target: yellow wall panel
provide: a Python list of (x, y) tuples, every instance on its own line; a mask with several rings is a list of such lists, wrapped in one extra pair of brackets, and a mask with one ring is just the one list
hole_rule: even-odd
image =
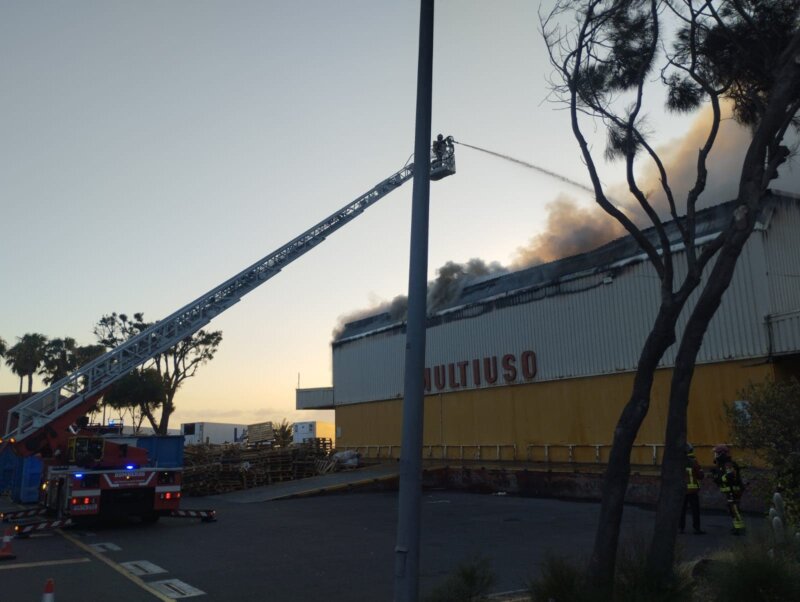
[[(570, 452), (575, 461), (594, 461), (597, 453), (606, 459), (607, 449), (596, 450), (593, 446), (610, 444), (616, 422), (631, 392), (633, 373), (551, 381), (508, 387), (499, 387), (432, 395), (425, 397), (424, 418), (424, 445), (437, 447), (434, 457), (439, 457), (447, 445), (449, 458), (455, 453), (476, 454), (475, 450), (454, 452), (460, 446), (485, 446), (478, 451), (483, 458), (500, 453), (504, 459), (514, 452), (517, 459), (542, 459), (545, 444), (556, 447), (548, 449), (551, 461), (568, 461)], [(699, 448), (728, 440), (728, 432), (723, 413), (723, 403), (737, 399), (739, 391), (750, 382), (759, 382), (774, 375), (773, 365), (748, 362), (731, 362), (722, 364), (702, 365), (696, 368), (690, 395), (688, 438)], [(336, 424), (342, 431), (336, 442), (339, 447), (374, 446), (399, 446), (401, 437), (402, 400), (377, 401), (336, 407)], [(640, 430), (637, 444), (660, 444), (663, 440), (672, 370), (660, 370), (655, 375), (650, 410)], [(634, 461), (648, 463), (652, 458), (652, 449), (642, 448), (636, 452)], [(570, 451), (568, 445), (578, 446)]]

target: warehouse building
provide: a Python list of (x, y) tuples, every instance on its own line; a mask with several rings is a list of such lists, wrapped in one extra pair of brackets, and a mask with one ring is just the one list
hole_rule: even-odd
[[(630, 393), (638, 357), (659, 306), (659, 281), (649, 261), (629, 236), (580, 255), (469, 283), (447, 304), (429, 315), (427, 327), (424, 416), (424, 458), (491, 460), (605, 462), (616, 422)], [(728, 439), (723, 404), (740, 402), (740, 392), (748, 383), (800, 374), (800, 196), (774, 192), (769, 199), (740, 258), (733, 281), (705, 337), (691, 391), (688, 438), (701, 450)], [(404, 375), (405, 323), (384, 313), (347, 324), (333, 344), (333, 387), (297, 391), (297, 409), (335, 409), (337, 448), (358, 448), (364, 454), (386, 458), (399, 456)], [(677, 345), (673, 345), (664, 357), (654, 383), (650, 413), (641, 428), (633, 461), (644, 464), (660, 463), (670, 379)], [(727, 203), (698, 212), (698, 241), (710, 240), (728, 224), (734, 205)], [(675, 251), (677, 280), (685, 273), (685, 256), (675, 223), (666, 224)], [(680, 338), (689, 311), (685, 311), (677, 330)], [(654, 230), (645, 231), (655, 243)]]

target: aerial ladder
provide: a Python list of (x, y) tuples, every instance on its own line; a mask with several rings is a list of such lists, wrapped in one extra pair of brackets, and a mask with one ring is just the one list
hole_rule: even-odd
[[(19, 456), (39, 455), (55, 464), (71, 464), (75, 457), (75, 436), (81, 433), (79, 426), (103, 395), (115, 381), (199, 330), (250, 292), (277, 274), (285, 267), (321, 243), (330, 235), (356, 218), (369, 207), (413, 177), (414, 163), (407, 164), (368, 191), (287, 243), (201, 296), (145, 330), (12, 408), (9, 412), (3, 442), (11, 445)], [(121, 467), (138, 466), (147, 461), (145, 450), (111, 444), (94, 447), (90, 439), (79, 442), (84, 448), (82, 467), (112, 470)], [(438, 180), (455, 173), (455, 160), (452, 136), (443, 143), (434, 143), (430, 158), (430, 179)]]

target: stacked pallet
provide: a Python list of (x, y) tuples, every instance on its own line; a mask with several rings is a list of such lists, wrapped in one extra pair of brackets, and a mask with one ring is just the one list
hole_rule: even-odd
[(331, 454), (333, 450), (333, 440), (330, 438), (308, 438), (304, 440), (303, 445), (309, 446), (323, 455), (327, 456)]
[(326, 457), (328, 453), (312, 445), (293, 446), (281, 449), (267, 449), (261, 448), (249, 449), (234, 445), (213, 445), (205, 444), (188, 446), (184, 450), (184, 467), (182, 489), (185, 495), (208, 495), (244, 489), (313, 476), (319, 473), (317, 469), (317, 461)]

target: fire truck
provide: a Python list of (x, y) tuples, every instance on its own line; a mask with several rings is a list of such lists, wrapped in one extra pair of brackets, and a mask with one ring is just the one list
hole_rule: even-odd
[[(118, 433), (105, 433), (89, 426), (86, 414), (94, 410), (104, 394), (115, 381), (196, 332), (247, 294), (277, 274), (287, 265), (315, 247), (328, 236), (354, 219), (366, 209), (413, 177), (414, 164), (408, 164), (354, 200), (281, 247), (147, 329), (10, 409), (1, 445), (11, 445), (16, 454), (23, 456), (39, 455), (43, 461), (43, 477), (41, 487), (41, 511), (54, 515), (57, 521), (102, 517), (138, 516), (147, 521), (157, 520), (161, 516), (196, 516), (202, 519), (213, 519), (213, 511), (181, 510), (182, 438), (144, 437), (125, 438)], [(431, 180), (438, 180), (456, 173), (452, 136), (436, 144), (429, 158)]]
[[(41, 505), (44, 510), (58, 518), (122, 518), (136, 515), (146, 522), (154, 522), (163, 515), (180, 515), (181, 482), (183, 442), (180, 436), (125, 437), (118, 435), (97, 433), (96, 429), (87, 426), (76, 435), (68, 437), (65, 457), (51, 457), (45, 464), (41, 490)], [(198, 518), (213, 518), (213, 511), (202, 511)]]

